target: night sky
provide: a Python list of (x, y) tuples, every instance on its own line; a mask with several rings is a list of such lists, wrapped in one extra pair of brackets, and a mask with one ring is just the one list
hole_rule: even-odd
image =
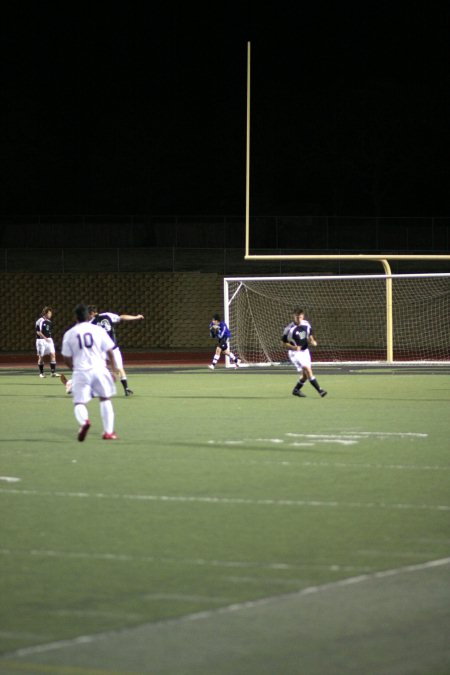
[(450, 213), (449, 169), (450, 129), (449, 3), (397, 3), (380, 1), (351, 3), (279, 3), (264, 11), (258, 3), (155, 3), (149, 8), (139, 2), (112, 6), (66, 2), (52, 7), (37, 2), (1, 11), (2, 75), (1, 214), (244, 214), (245, 203), (246, 68), (247, 40), (252, 42), (251, 195), (252, 214), (275, 214), (443, 216)]

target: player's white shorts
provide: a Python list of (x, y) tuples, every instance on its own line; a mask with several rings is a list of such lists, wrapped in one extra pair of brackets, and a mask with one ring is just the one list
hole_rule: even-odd
[(55, 348), (54, 343), (52, 338), (45, 340), (47, 339), (37, 338), (36, 341), (36, 349), (38, 357), (42, 357), (46, 355), (55, 354)]
[(298, 372), (301, 372), (303, 368), (311, 368), (311, 356), (309, 348), (302, 351), (289, 350), (288, 353), (289, 358), (293, 364), (296, 368)]
[(80, 371), (74, 371), (72, 379), (72, 395), (74, 403), (87, 403), (95, 396), (108, 399), (116, 394), (116, 387), (111, 373), (107, 367), (102, 368)]

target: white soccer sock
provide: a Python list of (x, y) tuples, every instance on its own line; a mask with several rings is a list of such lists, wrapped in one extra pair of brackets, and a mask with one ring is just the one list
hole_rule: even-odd
[(113, 433), (114, 429), (114, 419), (115, 419), (113, 406), (111, 400), (100, 401), (100, 410), (103, 424), (104, 432), (107, 433)]
[(85, 405), (83, 404), (76, 404), (74, 407), (74, 413), (77, 421), (82, 427), (88, 419), (88, 411)]

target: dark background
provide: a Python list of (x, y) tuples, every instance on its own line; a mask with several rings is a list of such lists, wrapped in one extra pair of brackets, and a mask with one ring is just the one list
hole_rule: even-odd
[(399, 3), (379, 1), (351, 3), (282, 3), (263, 9), (261, 3), (154, 3), (150, 8), (140, 3), (105, 4), (65, 3), (51, 7), (37, 2), (2, 10), (1, 33), (2, 53), (1, 214), (244, 214), (245, 205), (245, 164), (247, 40), (252, 42), (251, 205), (252, 214), (285, 214), (395, 216), (446, 216), (450, 211), (448, 158), (450, 148), (449, 3)]

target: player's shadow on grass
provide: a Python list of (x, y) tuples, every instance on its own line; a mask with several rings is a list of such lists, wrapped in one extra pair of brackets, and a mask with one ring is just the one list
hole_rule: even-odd
[(158, 395), (150, 396), (150, 398), (154, 398), (161, 399), (165, 398), (168, 399), (184, 399), (209, 400), (213, 399), (222, 400), (226, 399), (229, 400), (258, 400), (265, 399), (269, 400), (280, 399), (287, 397), (283, 394), (278, 396), (271, 395), (263, 396), (265, 395), (255, 396), (237, 396), (232, 394), (228, 395), (192, 395), (169, 395), (168, 396)]
[[(448, 396), (440, 398), (424, 398), (421, 396), (407, 398), (403, 399), (393, 394), (390, 396), (383, 393), (378, 397), (370, 396), (363, 396), (359, 395), (355, 396), (346, 396), (336, 395), (334, 400), (345, 401), (382, 401), (382, 402), (391, 400), (392, 401), (408, 403), (417, 402), (430, 402), (432, 403), (438, 401), (450, 401)], [(330, 400), (329, 395), (326, 400)]]
[[(0, 442), (15, 443), (42, 443), (44, 442), (42, 438), (34, 438), (28, 437), (20, 438), (16, 437), (12, 438), (2, 437), (0, 435)], [(66, 440), (68, 439), (63, 437), (63, 433), (61, 431), (61, 435), (56, 438), (51, 438), (49, 437), (45, 438), (45, 444), (52, 443), (61, 444), (61, 439)], [(67, 434), (67, 430), (63, 432)]]
[[(18, 386), (35, 387), (40, 386), (38, 387), (43, 387), (47, 386), (47, 383), (43, 383), (42, 380), (38, 379), (37, 380), (32, 382), (28, 382), (20, 381), (14, 382), (14, 387)], [(55, 378), (52, 378), (48, 377), (47, 379), (54, 382), (51, 386), (57, 385), (62, 386), (59, 380)], [(1, 378), (0, 380), (0, 385), (1, 383)]]
[[(5, 397), (10, 398), (17, 397), (22, 399), (25, 398), (31, 398), (36, 401), (36, 394), (20, 394), (0, 393), (0, 397)], [(51, 395), (47, 394), (40, 396), (39, 399), (53, 399), (53, 400), (62, 398), (71, 400), (67, 394), (61, 392), (61, 393)]]

